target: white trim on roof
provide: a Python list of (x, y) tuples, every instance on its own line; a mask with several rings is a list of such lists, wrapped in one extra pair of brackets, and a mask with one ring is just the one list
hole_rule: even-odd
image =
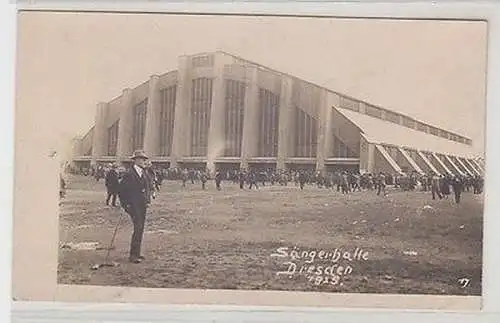
[(366, 138), (370, 143), (377, 144), (391, 144), (397, 146), (418, 150), (438, 153), (467, 158), (473, 158), (475, 154), (471, 146), (442, 138), (400, 125), (342, 108), (333, 107), (361, 129)]

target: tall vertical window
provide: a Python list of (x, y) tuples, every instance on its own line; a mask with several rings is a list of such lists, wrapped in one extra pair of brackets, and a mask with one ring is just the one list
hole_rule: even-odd
[(142, 149), (144, 140), (146, 123), (147, 105), (148, 100), (147, 98), (141, 102), (134, 107), (133, 114), (134, 118), (133, 119), (133, 150)]
[(160, 126), (160, 156), (168, 156), (171, 154), (171, 150), (173, 139), (173, 132), (175, 116), (175, 112), (176, 94), (177, 86), (173, 85), (164, 89), (160, 92), (161, 98)]
[(192, 80), (192, 98), (190, 115), (191, 121), (191, 156), (206, 156), (207, 154), (210, 117), (212, 98), (212, 79), (208, 78), (199, 78)]
[(265, 89), (259, 89), (259, 126), (258, 153), (260, 157), (276, 157), (278, 153), (279, 116), (279, 96)]
[(295, 125), (295, 132), (294, 136), (295, 150), (294, 157), (301, 157), (312, 158), (316, 157), (317, 147), (317, 120), (305, 112), (300, 108), (296, 106), (294, 110), (295, 114), (295, 119), (294, 117)]
[(232, 80), (225, 80), (225, 142), (223, 155), (227, 157), (237, 157), (241, 156), (241, 152), (244, 117), (244, 107), (246, 87), (244, 82)]
[(108, 144), (107, 155), (110, 156), (116, 156), (117, 148), (118, 136), (119, 124), (119, 120), (117, 120), (112, 126), (108, 128)]

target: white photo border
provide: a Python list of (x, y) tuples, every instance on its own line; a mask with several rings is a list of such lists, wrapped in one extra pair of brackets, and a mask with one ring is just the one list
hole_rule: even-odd
[[(331, 322), (340, 320), (344, 322), (357, 322), (364, 319), (416, 322), (435, 319), (441, 322), (499, 322), (498, 317), (500, 293), (500, 276), (494, 274), (500, 272), (500, 253), (494, 248), (500, 244), (500, 220), (497, 215), (500, 200), (495, 195), (500, 184), (500, 173), (492, 166), (500, 163), (499, 142), (494, 134), (496, 125), (500, 120), (500, 92), (496, 89), (500, 88), (500, 4), (493, 2), (437, 1), (422, 3), (375, 3), (371, 1), (351, 3), (311, 2), (234, 2), (230, 3), (216, 2), (182, 2), (170, 3), (158, 1), (133, 2), (116, 4), (95, 2), (91, 3), (79, 2), (41, 1), (17, 5), (20, 10), (69, 10), (139, 12), (199, 13), (222, 14), (265, 14), (381, 18), (442, 19), (471, 20), (488, 20), (488, 50), (486, 144), (486, 159), (483, 270), (483, 282), (482, 311), (471, 313), (446, 313), (434, 311), (410, 312), (406, 311), (358, 309), (354, 310), (285, 308), (279, 307), (182, 306), (176, 305), (102, 304), (75, 304), (14, 302), (13, 307), (14, 318), (25, 319), (45, 318), (51, 321), (88, 320), (98, 319), (183, 322), (233, 322), (237, 321), (256, 322)], [(7, 158), (13, 156), (13, 129), (11, 125), (14, 98), (12, 82), (15, 73), (12, 63), (16, 46), (12, 20), (16, 16), (11, 7), (7, 12), (11, 18), (1, 20), (3, 24), (9, 24), (1, 30), (12, 33), (8, 35), (8, 51), (4, 51), (6, 58), (2, 62), (10, 73), (1, 74), (7, 93), (0, 98), (5, 101), (3, 105), (12, 109), (1, 109), (3, 138), (7, 152), (2, 164), (5, 178), (1, 181), (3, 197), (12, 196), (12, 160)], [(7, 233), (3, 235), (5, 241), (2, 247), (11, 248), (12, 236)], [(8, 198), (2, 205), (6, 215), (13, 213)], [(2, 226), (3, 230), (11, 228), (12, 221), (3, 216), (5, 222)], [(4, 254), (10, 255), (11, 250), (6, 250)]]

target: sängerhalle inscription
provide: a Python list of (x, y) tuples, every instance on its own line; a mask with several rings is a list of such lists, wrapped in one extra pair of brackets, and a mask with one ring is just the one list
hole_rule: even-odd
[(282, 260), (281, 264), (282, 269), (275, 274), (279, 277), (285, 276), (291, 279), (298, 276), (305, 277), (308, 281), (315, 285), (342, 285), (343, 278), (349, 275), (353, 272), (356, 262), (368, 261), (368, 252), (358, 247), (351, 249), (334, 248), (334, 250), (312, 249), (299, 250), (297, 246), (292, 248), (283, 246), (278, 248), (269, 256)]

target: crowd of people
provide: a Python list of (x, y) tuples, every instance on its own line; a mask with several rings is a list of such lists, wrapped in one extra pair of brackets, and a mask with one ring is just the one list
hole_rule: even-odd
[[(73, 173), (91, 176), (98, 182), (104, 179), (104, 184), (107, 190), (106, 204), (115, 207), (121, 207), (129, 215), (134, 227), (131, 239), (129, 261), (135, 263), (140, 263), (145, 259), (141, 251), (142, 240), (148, 206), (160, 190), (165, 180), (174, 181), (181, 181), (183, 188), (189, 183), (194, 184), (201, 183), (201, 188), (206, 190), (206, 185), (209, 180), (214, 180), (216, 189), (220, 191), (225, 180), (239, 185), (240, 189), (257, 189), (261, 186), (273, 185), (290, 186), (296, 185), (297, 189), (304, 190), (307, 185), (336, 191), (346, 194), (363, 191), (374, 191), (378, 195), (387, 196), (386, 187), (390, 186), (403, 191), (412, 191), (419, 190), (431, 193), (433, 199), (440, 199), (447, 198), (453, 190), (455, 201), (459, 205), (462, 192), (472, 190), (474, 194), (481, 194), (483, 187), (483, 179), (478, 176), (459, 176), (431, 174), (388, 174), (381, 172), (374, 174), (343, 170), (339, 171), (323, 173), (311, 170), (301, 169), (297, 170), (253, 169), (229, 170), (217, 169), (213, 175), (208, 170), (160, 167), (151, 163), (147, 155), (142, 151), (136, 151), (131, 158), (132, 166), (127, 169), (115, 163), (86, 168), (74, 169), (67, 169)], [(61, 190), (65, 189), (66, 184), (61, 176)]]
[[(471, 191), (475, 194), (482, 193), (484, 182), (483, 178), (479, 176), (470, 176), (438, 175), (434, 173), (426, 174), (421, 174), (414, 172), (410, 174), (390, 174), (381, 172), (376, 174), (366, 173), (362, 174), (352, 171), (339, 171), (323, 173), (311, 170), (299, 169), (282, 170), (270, 169), (253, 169), (241, 170), (231, 169), (227, 170), (219, 169), (212, 174), (207, 170), (203, 170), (191, 168), (173, 168), (161, 167), (148, 162), (145, 168), (152, 180), (152, 194), (156, 194), (165, 180), (172, 181), (180, 181), (185, 188), (187, 184), (201, 183), (202, 189), (206, 189), (208, 181), (213, 180), (217, 190), (222, 190), (222, 182), (231, 182), (239, 185), (240, 189), (257, 189), (261, 186), (272, 185), (279, 185), (283, 186), (294, 185), (302, 190), (309, 185), (314, 185), (320, 188), (332, 189), (347, 195), (357, 191), (374, 191), (378, 195), (387, 195), (386, 189), (388, 186), (405, 191), (414, 191), (418, 190), (431, 193), (432, 199), (437, 199), (447, 198), (453, 191), (456, 203), (460, 203), (461, 193)], [(115, 163), (86, 168), (74, 169), (71, 172), (92, 177), (97, 181), (104, 179), (108, 192), (115, 192), (120, 181), (121, 175), (125, 173), (125, 168)], [(105, 203), (116, 204), (116, 194), (109, 193)]]

